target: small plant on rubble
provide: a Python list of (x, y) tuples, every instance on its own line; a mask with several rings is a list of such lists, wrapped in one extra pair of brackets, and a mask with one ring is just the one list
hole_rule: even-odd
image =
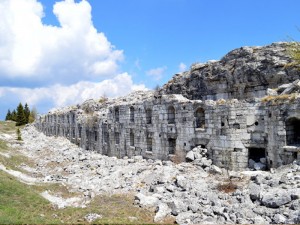
[(18, 141), (22, 141), (21, 132), (19, 128), (18, 127), (16, 134), (17, 132), (17, 139)]

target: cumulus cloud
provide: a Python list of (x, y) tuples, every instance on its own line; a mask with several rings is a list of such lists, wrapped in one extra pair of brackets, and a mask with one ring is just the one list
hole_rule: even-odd
[(186, 64), (185, 64), (181, 62), (178, 67), (179, 67), (179, 71), (181, 72), (185, 71), (187, 67)]
[(167, 69), (167, 67), (165, 66), (161, 67), (159, 67), (157, 68), (151, 69), (147, 71), (146, 72), (147, 75), (153, 77), (153, 79), (157, 81), (161, 80), (162, 76)]
[(81, 81), (75, 84), (68, 86), (66, 86), (59, 84), (48, 87), (36, 88), (31, 89), (29, 88), (24, 88), (0, 87), (0, 103), (5, 100), (10, 96), (14, 96), (22, 102), (26, 102), (30, 105), (39, 105), (47, 103), (49, 108), (54, 107), (59, 107), (81, 103), (88, 99), (95, 99), (99, 98), (104, 95), (108, 97), (113, 97), (127, 94), (133, 91), (140, 90), (146, 90), (146, 88), (143, 84), (139, 85), (134, 84), (129, 74), (125, 73), (118, 75), (112, 79), (108, 79), (98, 83), (86, 81)]
[(85, 80), (93, 81), (106, 78), (111, 78), (117, 74), (118, 70), (118, 62), (123, 59), (123, 52), (117, 49), (109, 42), (104, 34), (97, 31), (93, 24), (91, 16), (91, 5), (85, 0), (83, 0), (77, 3), (72, 0), (67, 0), (54, 3), (53, 11), (59, 22), (60, 26), (51, 26), (43, 24), (42, 19), (44, 15), (43, 6), (36, 0), (0, 0), (0, 13), (1, 17), (0, 24), (0, 79), (10, 79), (11, 81), (30, 80), (45, 84), (50, 84), (59, 83), (70, 84)]

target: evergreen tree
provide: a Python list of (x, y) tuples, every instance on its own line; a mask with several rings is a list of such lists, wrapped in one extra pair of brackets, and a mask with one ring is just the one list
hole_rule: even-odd
[(17, 115), (16, 110), (13, 110), (11, 114), (11, 120), (16, 122), (17, 120)]
[(17, 115), (16, 126), (20, 126), (26, 124), (26, 120), (23, 106), (20, 102), (17, 108)]
[(25, 124), (28, 124), (29, 120), (30, 112), (30, 110), (27, 103), (26, 102), (24, 109), (25, 120)]
[(7, 121), (8, 120), (12, 120), (12, 115), (10, 111), (11, 110), (8, 110), (5, 120)]

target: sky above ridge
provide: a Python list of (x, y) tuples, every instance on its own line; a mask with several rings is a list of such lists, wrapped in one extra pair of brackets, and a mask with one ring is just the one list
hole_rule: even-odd
[(188, 70), (192, 63), (220, 59), (229, 51), (242, 46), (259, 46), (292, 39), (299, 40), (300, 14), (300, 0), (294, 0), (194, 0), (40, 0), (0, 0), (0, 119), (4, 119), (7, 110), (16, 108), (18, 102), (27, 103), (32, 107), (36, 107), (39, 113), (46, 113), (49, 109), (80, 103), (89, 98), (97, 99), (104, 95), (111, 97), (125, 95), (135, 90), (152, 89), (157, 85), (163, 85), (176, 73)]

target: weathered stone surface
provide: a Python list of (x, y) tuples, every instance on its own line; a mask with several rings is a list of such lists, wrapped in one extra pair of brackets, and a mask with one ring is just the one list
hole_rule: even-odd
[(186, 159), (189, 161), (194, 161), (195, 157), (194, 152), (193, 151), (189, 151), (186, 156)]
[(168, 205), (164, 203), (160, 203), (158, 206), (158, 211), (157, 211), (155, 216), (154, 218), (154, 222), (159, 222), (166, 218), (169, 214), (170, 216), (171, 211), (172, 211), (168, 206)]
[(141, 193), (138, 193), (135, 197), (139, 202), (139, 204), (145, 207), (155, 207), (157, 206), (159, 202), (158, 198), (151, 196), (147, 196)]
[(249, 193), (251, 200), (260, 200), (261, 196), (261, 187), (258, 185), (254, 183), (251, 183), (249, 186)]
[(253, 166), (255, 170), (265, 170), (266, 169), (266, 165), (260, 162), (256, 163), (254, 163), (254, 166)]
[(273, 208), (277, 208), (281, 206), (290, 202), (291, 202), (291, 194), (285, 190), (273, 190), (273, 191), (265, 193), (262, 195), (262, 199), (261, 200), (262, 204), (266, 206), (267, 207)]
[[(232, 51), (223, 57), (220, 61), (210, 62), (203, 64), (196, 64), (192, 65), (191, 70), (177, 75), (162, 88), (162, 93), (173, 94), (181, 94), (190, 99), (215, 99), (221, 96), (225, 99), (231, 98), (242, 99), (254, 97), (261, 97), (266, 94), (267, 88), (275, 88), (282, 84), (280, 79), (285, 80), (286, 84), (292, 82), (299, 77), (299, 73), (292, 67), (287, 70), (285, 65), (292, 61), (286, 53), (286, 43), (275, 43), (271, 45), (263, 47), (243, 47)], [(291, 77), (292, 73), (296, 77)], [(257, 87), (256, 91), (254, 87)]]
[(222, 174), (222, 172), (221, 168), (218, 167), (214, 165), (211, 166), (209, 171), (214, 174)]

